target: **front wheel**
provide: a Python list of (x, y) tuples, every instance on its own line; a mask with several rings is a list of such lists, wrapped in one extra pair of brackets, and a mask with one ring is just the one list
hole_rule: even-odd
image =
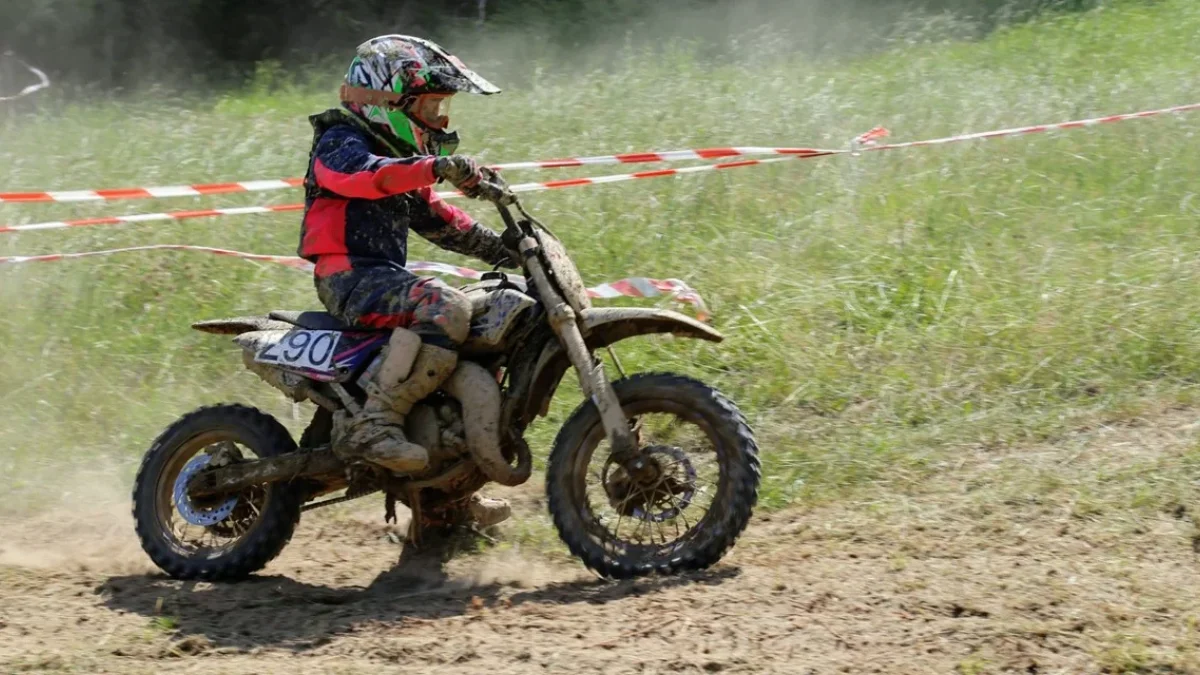
[(638, 375), (612, 383), (616, 394), (634, 432), (640, 451), (655, 467), (653, 480), (636, 480), (610, 459), (611, 449), (596, 406), (586, 400), (567, 421), (556, 438), (547, 473), (548, 505), (561, 539), (590, 569), (607, 578), (623, 578), (706, 568), (719, 561), (746, 527), (756, 501), (760, 475), (759, 453), (751, 430), (736, 405), (714, 388), (685, 376), (658, 373)]
[(274, 418), (251, 407), (229, 404), (202, 408), (183, 416), (160, 435), (144, 458), (136, 478), (133, 495), (133, 513), (136, 530), (144, 550), (158, 567), (176, 579), (228, 580), (242, 578), (262, 568), (279, 553), (291, 538), (299, 518), (305, 495), (301, 484), (279, 483), (252, 487), (232, 496), (195, 501), (186, 493), (190, 480), (205, 467), (293, 452), (297, 447), (286, 429)]

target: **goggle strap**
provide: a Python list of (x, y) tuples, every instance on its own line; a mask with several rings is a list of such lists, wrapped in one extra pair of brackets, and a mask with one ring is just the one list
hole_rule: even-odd
[(340, 88), (339, 95), (342, 102), (364, 105), (370, 105), (384, 107), (392, 109), (403, 109), (402, 101), (405, 97), (400, 94), (361, 87), (357, 87), (344, 84)]
[[(418, 125), (439, 147), (438, 155), (452, 154), (457, 148), (459, 141), (457, 133), (433, 129), (418, 119), (398, 103), (402, 96), (398, 94), (360, 87), (355, 87), (343, 84), (340, 91), (341, 101), (348, 103), (356, 103), (360, 105), (374, 105), (400, 111), (410, 120)], [(398, 156), (402, 156), (395, 146), (374, 132), (366, 122), (355, 115), (348, 115)]]

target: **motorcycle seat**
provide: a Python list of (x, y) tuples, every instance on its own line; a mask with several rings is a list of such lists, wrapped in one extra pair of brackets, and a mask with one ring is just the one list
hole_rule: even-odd
[(378, 329), (348, 324), (326, 312), (320, 311), (294, 311), (276, 310), (269, 313), (270, 318), (281, 321), (303, 328), (311, 330), (352, 331), (356, 332), (383, 331), (388, 329)]

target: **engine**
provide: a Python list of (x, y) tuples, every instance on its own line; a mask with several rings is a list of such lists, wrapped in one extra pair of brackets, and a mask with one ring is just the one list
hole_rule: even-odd
[(424, 474), (435, 475), (444, 471), (460, 459), (469, 455), (460, 403), (448, 397), (444, 397), (439, 401), (427, 400), (414, 406), (406, 418), (405, 432), (409, 440), (424, 447), (429, 452), (430, 465)]

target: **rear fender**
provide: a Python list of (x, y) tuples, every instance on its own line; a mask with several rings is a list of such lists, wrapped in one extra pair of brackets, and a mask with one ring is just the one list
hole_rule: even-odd
[[(581, 313), (581, 326), (588, 349), (597, 350), (632, 337), (655, 334), (667, 334), (677, 337), (707, 340), (720, 343), (724, 338), (719, 332), (706, 324), (674, 311), (648, 308), (590, 308)], [(531, 366), (528, 394), (523, 404), (518, 406), (517, 421), (523, 426), (528, 425), (538, 415), (545, 415), (559, 383), (570, 365), (567, 355), (557, 339), (549, 339)]]
[(237, 335), (254, 331), (279, 330), (290, 330), (293, 326), (287, 323), (261, 316), (249, 316), (226, 319), (220, 319), (197, 322), (192, 324), (193, 329), (211, 334), (232, 335)]

